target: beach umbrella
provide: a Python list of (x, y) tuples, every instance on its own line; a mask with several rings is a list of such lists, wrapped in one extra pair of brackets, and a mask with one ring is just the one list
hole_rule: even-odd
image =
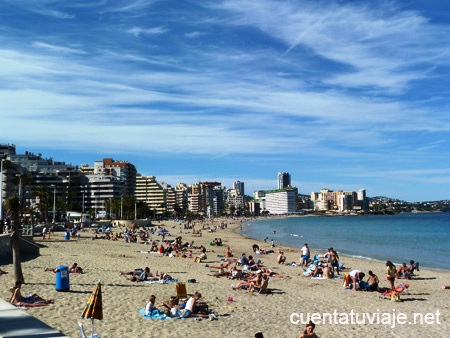
[(92, 323), (91, 325), (92, 335), (90, 336), (94, 337), (94, 319), (101, 320), (103, 319), (102, 298), (101, 283), (99, 280), (97, 285), (91, 294), (85, 307), (82, 313), (81, 317), (87, 319), (91, 319)]

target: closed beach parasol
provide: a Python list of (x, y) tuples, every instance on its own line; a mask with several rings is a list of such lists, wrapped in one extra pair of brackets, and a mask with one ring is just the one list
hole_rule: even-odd
[(94, 319), (100, 320), (104, 319), (103, 318), (102, 299), (101, 284), (100, 280), (90, 296), (88, 301), (82, 313), (82, 318), (88, 319), (92, 319), (92, 332), (91, 337), (94, 337)]

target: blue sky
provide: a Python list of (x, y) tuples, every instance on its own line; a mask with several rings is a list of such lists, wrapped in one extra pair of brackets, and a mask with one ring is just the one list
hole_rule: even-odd
[(236, 179), (245, 182), (247, 195), (258, 189), (274, 189), (278, 171), (288, 171), (300, 193), (309, 194), (322, 188), (349, 190), (366, 189), (369, 197), (382, 195), (409, 201), (450, 199), (450, 95), (450, 4), (446, 1), (409, 0), (404, 1), (260, 0), (168, 1), (144, 0), (112, 1), (0, 0), (0, 143), (14, 143), (19, 153), (29, 151), (72, 164), (89, 164), (106, 157), (133, 162), (142, 175), (152, 175), (174, 186), (179, 182), (218, 181), (230, 188)]

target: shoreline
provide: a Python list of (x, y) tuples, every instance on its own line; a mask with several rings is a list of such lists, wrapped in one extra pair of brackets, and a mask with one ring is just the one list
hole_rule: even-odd
[[(279, 216), (262, 218), (258, 219), (254, 219), (247, 221), (243, 227), (253, 225), (252, 223), (270, 221), (276, 219), (302, 218), (307, 217), (341, 217), (341, 215), (324, 215), (326, 216), (318, 215), (291, 215), (287, 216)], [(338, 251), (339, 256), (345, 258), (371, 262), (384, 263), (391, 259), (386, 259), (386, 260), (363, 255), (358, 253), (354, 255)], [(427, 265), (422, 267), (424, 267), (430, 270), (438, 272), (446, 273), (450, 273), (450, 267), (436, 267)], [(319, 248), (313, 243), (308, 243), (311, 251), (322, 254), (326, 253), (326, 248)], [(294, 250), (300, 251), (300, 250), (303, 245), (303, 241), (298, 247), (290, 245), (278, 244), (284, 247)], [(261, 239), (255, 238), (248, 235), (244, 233), (237, 232), (245, 237), (253, 239), (253, 240), (263, 242)], [(403, 262), (393, 262), (396, 266), (400, 266)], [(380, 216), (378, 215), (358, 215), (359, 217), (366, 216)], [(419, 259), (418, 261), (420, 264), (421, 262)], [(431, 213), (430, 211), (425, 213)], [(392, 216), (391, 214), (386, 216)]]
[[(276, 264), (277, 253), (255, 256), (275, 272), (290, 275), (289, 279), (270, 277), (269, 288), (273, 290), (272, 294), (266, 295), (248, 293), (244, 290), (232, 290), (230, 285), (236, 283), (224, 277), (218, 278), (211, 276), (214, 272), (204, 264), (219, 264), (226, 247), (230, 246), (237, 259), (242, 253), (253, 254), (252, 245), (256, 242), (261, 248), (270, 249), (269, 243), (240, 234), (240, 226), (254, 219), (214, 219), (203, 223), (217, 225), (222, 221), (227, 223), (227, 229), (210, 233), (204, 230), (202, 237), (195, 237), (188, 231), (182, 229), (183, 242), (195, 240), (195, 245), (203, 244), (207, 249), (208, 260), (200, 264), (188, 258), (173, 258), (156, 254), (143, 254), (149, 247), (143, 244), (120, 241), (90, 240), (91, 231), (83, 232), (80, 240), (63, 241), (63, 233), (55, 234), (51, 241), (35, 238), (38, 243), (44, 245), (40, 256), (22, 262), (26, 282), (23, 293), (36, 293), (44, 297), (55, 299), (55, 305), (25, 311), (72, 338), (79, 336), (77, 321), (84, 322), (86, 327), (90, 321), (78, 319), (97, 281), (102, 279), (104, 321), (95, 321), (96, 332), (103, 338), (120, 336), (139, 337), (144, 329), (146, 337), (171, 338), (188, 334), (200, 337), (253, 337), (255, 332), (262, 331), (265, 337), (296, 337), (304, 328), (304, 324), (292, 322), (292, 313), (324, 313), (336, 311), (340, 313), (377, 311), (389, 313), (396, 311), (411, 315), (416, 312), (429, 313), (439, 310), (446, 313), (441, 325), (398, 326), (394, 329), (386, 325), (339, 325), (323, 323), (316, 326), (316, 332), (321, 337), (347, 337), (373, 335), (383, 337), (410, 337), (413, 331), (418, 336), (439, 336), (450, 329), (449, 319), (448, 290), (442, 290), (442, 285), (449, 284), (450, 274), (432, 271), (422, 268), (418, 278), (405, 282), (412, 284), (407, 294), (402, 296), (403, 302), (394, 302), (380, 298), (378, 293), (348, 291), (342, 288), (342, 279), (326, 280), (315, 280), (302, 275), (302, 268)], [(163, 271), (185, 283), (189, 294), (199, 291), (203, 294), (203, 298), (218, 315), (219, 319), (214, 321), (176, 320), (165, 321), (146, 319), (136, 310), (144, 307), (150, 294), (157, 296), (157, 302), (168, 299), (175, 291), (175, 284), (148, 284), (129, 281), (117, 272), (145, 266), (149, 266), (152, 272)], [(44, 272), (44, 268), (67, 264), (76, 260), (86, 273), (70, 276), (70, 292), (58, 292), (54, 290), (55, 276), (52, 272)], [(383, 264), (373, 261), (368, 261), (345, 257), (345, 266), (367, 272), (370, 268), (379, 275), (381, 286), (387, 286)], [(0, 293), (4, 300), (9, 296), (8, 289), (11, 285), (12, 263), (1, 267), (11, 274), (0, 276)], [(284, 250), (288, 262), (299, 260), (299, 249), (282, 245), (274, 248)], [(162, 221), (159, 225), (171, 230), (173, 240), (179, 233), (180, 222)], [(224, 246), (211, 246), (207, 244), (215, 238), (221, 238)], [(195, 284), (186, 282), (193, 278), (197, 280)]]

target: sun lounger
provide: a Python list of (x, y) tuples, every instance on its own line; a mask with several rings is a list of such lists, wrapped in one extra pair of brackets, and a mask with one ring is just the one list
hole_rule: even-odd
[(389, 299), (391, 299), (391, 301), (400, 301), (400, 294), (402, 293), (409, 288), (409, 284), (401, 283), (403, 284), (399, 284), (394, 290), (389, 290), (381, 293), (380, 298)]

